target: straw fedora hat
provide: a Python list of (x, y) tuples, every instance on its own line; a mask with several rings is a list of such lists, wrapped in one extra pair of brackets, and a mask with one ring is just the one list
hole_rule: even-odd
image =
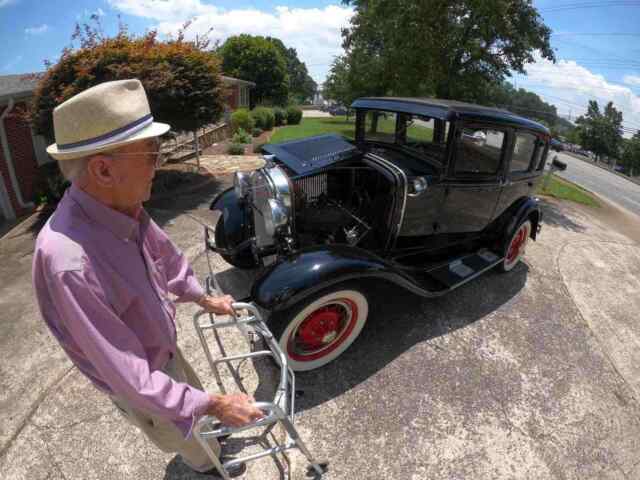
[(67, 160), (84, 157), (93, 154), (110, 150), (132, 142), (159, 136), (167, 132), (171, 127), (167, 124), (154, 122), (144, 88), (138, 79), (105, 82), (90, 88), (65, 101), (54, 109), (53, 116), (55, 143), (47, 147), (47, 153), (57, 160)]

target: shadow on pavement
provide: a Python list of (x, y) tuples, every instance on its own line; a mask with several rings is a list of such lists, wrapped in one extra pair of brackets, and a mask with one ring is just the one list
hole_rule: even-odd
[(540, 202), (543, 215), (543, 225), (548, 224), (558, 226), (570, 231), (580, 233), (584, 232), (587, 228), (585, 226), (576, 222), (567, 216), (559, 206), (542, 198)]
[[(413, 294), (393, 284), (382, 282), (371, 283), (370, 294), (371, 301), (369, 319), (360, 336), (348, 350), (333, 362), (315, 371), (296, 373), (296, 385), (299, 395), (296, 401), (296, 411), (303, 411), (337, 397), (364, 381), (415, 345), (463, 328), (488, 315), (509, 301), (520, 292), (526, 283), (529, 267), (523, 262), (506, 275), (492, 271), (442, 297), (431, 299), (426, 299)], [(224, 272), (222, 285), (225, 292), (235, 296), (245, 293), (248, 283), (247, 272), (232, 268)], [(256, 398), (264, 396), (273, 384), (273, 366), (258, 362), (253, 362), (260, 380)], [(235, 287), (227, 290), (224, 284)]]

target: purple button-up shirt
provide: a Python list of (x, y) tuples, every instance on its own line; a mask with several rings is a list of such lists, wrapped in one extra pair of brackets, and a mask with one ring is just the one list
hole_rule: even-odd
[(73, 184), (66, 192), (55, 212), (38, 235), (33, 262), (33, 283), (42, 316), (54, 335), (75, 365), (102, 391), (125, 399), (134, 407), (171, 420), (188, 436), (195, 419), (203, 414), (210, 400), (205, 392), (173, 380), (160, 370), (176, 352), (175, 306), (168, 293), (177, 296), (176, 302), (197, 301), (204, 293), (187, 260), (163, 231), (141, 207), (138, 221), (104, 205)]

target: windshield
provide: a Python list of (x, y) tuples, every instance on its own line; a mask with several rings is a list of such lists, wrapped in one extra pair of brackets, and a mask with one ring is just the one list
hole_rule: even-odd
[(436, 161), (440, 164), (444, 163), (447, 137), (449, 129), (449, 123), (424, 116), (375, 110), (368, 110), (365, 117), (364, 140), (390, 144), (410, 151), (419, 155)]

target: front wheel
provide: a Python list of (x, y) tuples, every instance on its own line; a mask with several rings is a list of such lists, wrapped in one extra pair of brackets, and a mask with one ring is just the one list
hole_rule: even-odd
[(507, 244), (504, 258), (502, 262), (498, 265), (498, 269), (502, 272), (509, 272), (517, 265), (524, 255), (527, 243), (531, 233), (532, 225), (530, 220), (524, 220), (515, 230)]
[(358, 289), (343, 285), (339, 285), (300, 302), (286, 311), (275, 315), (271, 323), (271, 328), (288, 360), (290, 367), (295, 371), (307, 371), (319, 368), (339, 357), (357, 338), (365, 324), (368, 316), (369, 303), (364, 293)]

